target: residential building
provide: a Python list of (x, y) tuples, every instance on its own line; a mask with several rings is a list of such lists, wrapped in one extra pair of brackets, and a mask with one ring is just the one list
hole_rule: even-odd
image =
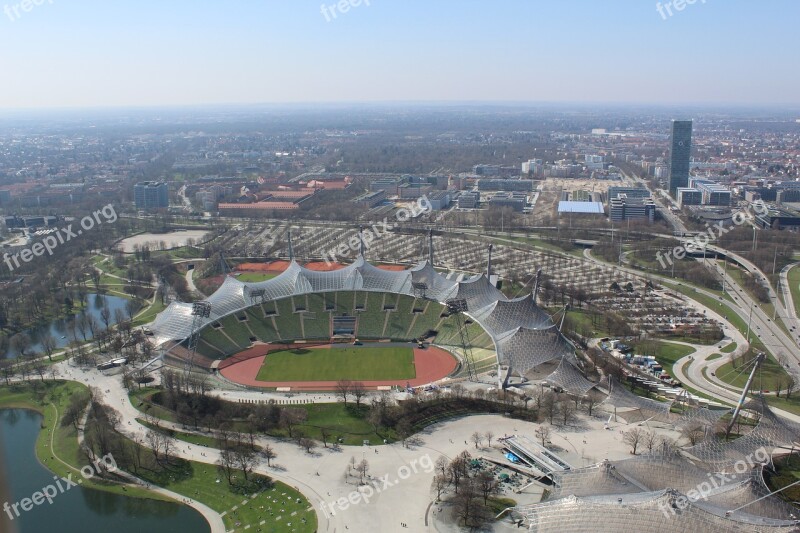
[(161, 182), (149, 181), (135, 184), (134, 189), (134, 196), (135, 204), (137, 209), (150, 209), (165, 208), (169, 206), (168, 184)]

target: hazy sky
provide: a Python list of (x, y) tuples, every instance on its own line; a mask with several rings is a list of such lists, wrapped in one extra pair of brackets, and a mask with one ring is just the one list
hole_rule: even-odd
[(367, 0), (344, 0), (343, 4), (357, 4), (344, 13), (328, 0), (327, 19), (318, 0), (41, 0), (26, 13), (19, 0), (0, 0), (0, 108), (62, 107), (284, 102), (443, 101), (581, 101), (679, 104), (688, 103), (800, 104), (799, 32), (800, 0), (699, 0), (680, 11), (663, 9), (662, 16), (652, 0)]

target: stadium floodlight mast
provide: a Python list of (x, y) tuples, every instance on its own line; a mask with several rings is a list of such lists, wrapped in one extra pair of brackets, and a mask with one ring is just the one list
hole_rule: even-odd
[(186, 362), (184, 374), (187, 378), (193, 369), (197, 345), (199, 341), (200, 331), (204, 319), (210, 318), (211, 308), (211, 303), (207, 301), (193, 302), (191, 314), (193, 316), (192, 327), (189, 342), (189, 357)]
[(423, 299), (426, 297), (426, 292), (429, 287), (427, 283), (423, 282), (412, 282), (412, 286), (414, 290), (420, 292)]
[(265, 294), (266, 294), (266, 289), (250, 289), (248, 293), (250, 299), (252, 304), (259, 303), (263, 303)]
[(446, 305), (450, 314), (455, 316), (460, 337), (463, 356), (469, 377), (469, 381), (478, 382), (477, 373), (475, 368), (471, 346), (471, 342), (469, 338), (469, 333), (465, 325), (462, 314), (468, 311), (468, 304), (466, 299), (462, 298), (453, 298), (446, 301)]

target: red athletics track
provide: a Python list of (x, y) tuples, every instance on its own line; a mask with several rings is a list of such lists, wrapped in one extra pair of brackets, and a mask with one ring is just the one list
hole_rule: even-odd
[[(220, 373), (226, 378), (234, 382), (249, 386), (270, 388), (277, 387), (290, 387), (294, 389), (319, 390), (335, 390), (337, 381), (283, 382), (268, 382), (258, 381), (256, 377), (269, 351), (274, 351), (295, 348), (307, 348), (312, 347), (307, 345), (279, 346), (257, 345), (226, 359), (219, 367)], [(416, 377), (408, 380), (380, 381), (363, 381), (364, 387), (371, 387), (398, 385), (403, 387), (407, 384), (414, 386), (425, 385), (439, 380), (450, 374), (457, 367), (457, 362), (454, 356), (442, 349), (432, 346), (425, 349), (413, 349)], [(324, 349), (330, 345), (314, 347), (316, 349)]]

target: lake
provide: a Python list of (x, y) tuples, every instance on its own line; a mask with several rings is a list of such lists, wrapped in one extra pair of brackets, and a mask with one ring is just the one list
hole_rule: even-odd
[[(30, 328), (24, 331), (30, 336), (32, 343), (31, 350), (44, 354), (40, 339), (45, 332), (49, 331), (55, 340), (57, 348), (62, 348), (68, 345), (71, 339), (70, 319), (61, 318), (54, 320), (48, 324), (44, 324)], [(115, 324), (115, 310), (120, 309), (127, 315), (125, 307), (128, 300), (118, 296), (89, 293), (87, 297), (86, 313), (94, 317), (100, 326), (105, 327), (100, 315), (105, 302), (108, 306), (111, 314), (110, 324)], [(9, 349), (7, 358), (17, 358), (18, 354)], [(84, 341), (80, 331), (76, 329), (76, 334), (79, 341)], [(87, 339), (92, 339), (91, 335), (87, 331)]]
[[(13, 523), (20, 533), (37, 533), (47, 531), (62, 533), (107, 532), (122, 533), (174, 533), (179, 531), (210, 532), (210, 526), (198, 512), (186, 506), (175, 503), (129, 497), (81, 487), (73, 487), (54, 497), (51, 505), (46, 501), (26, 512), (19, 508), (20, 516), (14, 518)], [(37, 412), (21, 409), (0, 409), (0, 441), (5, 458), (4, 464), (6, 489), (11, 494), (6, 496), (8, 504), (13, 504), (54, 483), (53, 474), (41, 465), (35, 455), (34, 447), (40, 428), (42, 417)]]

